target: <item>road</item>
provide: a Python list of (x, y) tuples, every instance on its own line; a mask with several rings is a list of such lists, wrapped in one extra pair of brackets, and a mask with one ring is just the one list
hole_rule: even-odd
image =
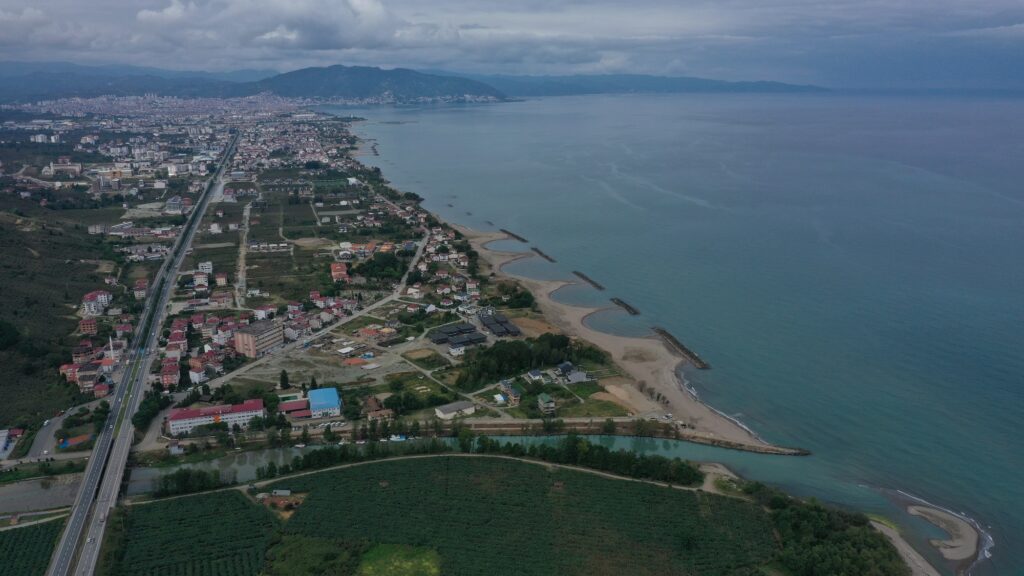
[[(145, 310), (125, 364), (124, 376), (110, 400), (111, 414), (103, 430), (98, 437), (70, 517), (52, 558), (47, 574), (51, 576), (66, 576), (71, 573), (83, 531), (88, 531), (88, 538), (81, 548), (76, 574), (91, 575), (95, 568), (107, 516), (116, 502), (134, 433), (130, 418), (137, 410), (142, 398), (149, 367), (158, 354), (157, 338), (170, 295), (173, 291), (177, 274), (201, 221), (215, 187), (222, 186), (221, 178), (226, 167), (229, 163), (238, 139), (236, 134), (226, 149), (223, 159), (175, 245), (172, 257), (166, 260), (154, 279), (153, 285), (159, 287), (159, 293), (154, 294)], [(94, 503), (95, 510), (90, 517)]]

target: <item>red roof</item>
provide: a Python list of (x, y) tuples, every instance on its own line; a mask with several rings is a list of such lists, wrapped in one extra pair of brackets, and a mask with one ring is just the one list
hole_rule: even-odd
[(263, 401), (260, 399), (250, 399), (241, 404), (231, 405), (222, 405), (199, 408), (188, 408), (173, 410), (169, 416), (169, 420), (182, 420), (210, 416), (235, 413), (240, 413), (263, 410)]
[(290, 413), (289, 416), (295, 418), (304, 418), (311, 417), (311, 411), (307, 409), (305, 410), (301, 410)]
[(278, 408), (279, 412), (287, 413), (308, 408), (308, 399), (300, 399), (279, 403)]

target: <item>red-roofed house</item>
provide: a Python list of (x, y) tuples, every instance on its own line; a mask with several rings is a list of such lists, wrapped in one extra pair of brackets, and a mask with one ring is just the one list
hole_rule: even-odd
[(161, 384), (166, 389), (173, 387), (178, 383), (180, 376), (179, 367), (175, 364), (164, 364), (161, 370)]
[(334, 282), (348, 282), (349, 278), (347, 264), (340, 262), (333, 262), (330, 266), (331, 277)]

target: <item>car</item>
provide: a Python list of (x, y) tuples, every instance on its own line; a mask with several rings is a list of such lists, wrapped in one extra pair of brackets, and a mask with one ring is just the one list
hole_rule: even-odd
[(49, 451), (48, 450), (44, 450), (43, 453), (43, 455), (48, 455), (49, 453)]

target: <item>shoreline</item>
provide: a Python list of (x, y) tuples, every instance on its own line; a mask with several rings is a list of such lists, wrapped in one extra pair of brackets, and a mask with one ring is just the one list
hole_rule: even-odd
[[(692, 433), (680, 434), (679, 440), (750, 452), (786, 455), (810, 455), (806, 450), (781, 447), (767, 442), (739, 420), (703, 402), (681, 372), (681, 367), (689, 361), (675, 353), (664, 339), (655, 334), (645, 338), (619, 336), (598, 331), (586, 325), (586, 319), (591, 315), (614, 307), (589, 308), (569, 305), (553, 300), (553, 294), (560, 289), (579, 282), (537, 280), (504, 272), (503, 267), (512, 262), (536, 256), (555, 261), (539, 249), (525, 252), (506, 252), (486, 247), (492, 242), (506, 240), (529, 241), (511, 232), (485, 232), (444, 220), (437, 213), (433, 216), (464, 234), (496, 277), (513, 279), (522, 283), (534, 296), (545, 320), (568, 335), (581, 338), (611, 354), (614, 362), (635, 378), (634, 373), (651, 374), (659, 387), (671, 392), (668, 405), (685, 407), (686, 411), (676, 409), (676, 413), (695, 414), (704, 429), (699, 431), (695, 424)], [(872, 520), (872, 527), (889, 539), (914, 576), (939, 576), (938, 570), (913, 547), (895, 527)], [(978, 527), (983, 542), (975, 551), (971, 559), (960, 564), (958, 574), (964, 573), (989, 554), (992, 539)], [(634, 356), (628, 346), (633, 342), (642, 350), (657, 351), (653, 360)], [(616, 390), (623, 393), (625, 397), (612, 393), (622, 405), (633, 406), (628, 391)], [(646, 401), (642, 393), (633, 388), (634, 396)], [(657, 365), (652, 369), (641, 365), (650, 363)], [(373, 155), (379, 156), (374, 140)], [(974, 529), (974, 524), (966, 522), (968, 528)], [(936, 510), (932, 505), (925, 503), (929, 509)], [(623, 365), (628, 356), (628, 367)]]
[(586, 319), (593, 314), (613, 307), (594, 308), (570, 305), (555, 300), (552, 295), (563, 287), (580, 283), (569, 280), (540, 280), (509, 273), (503, 269), (509, 263), (536, 256), (531, 252), (509, 252), (488, 248), (489, 243), (511, 239), (503, 232), (481, 232), (462, 225), (449, 223), (467, 238), (496, 277), (516, 280), (532, 293), (546, 320), (564, 333), (587, 341), (608, 353), (614, 362), (636, 383), (659, 394), (664, 404), (652, 399), (635, 386), (620, 386), (610, 392), (630, 406), (637, 418), (653, 413), (673, 413), (673, 420), (682, 422), (687, 426), (680, 434), (681, 440), (753, 452), (784, 455), (806, 455), (807, 451), (777, 446), (765, 441), (747, 427), (701, 401), (678, 375), (678, 370), (689, 360), (668, 347), (663, 339), (654, 334), (648, 337), (626, 337), (599, 331), (587, 325)]

